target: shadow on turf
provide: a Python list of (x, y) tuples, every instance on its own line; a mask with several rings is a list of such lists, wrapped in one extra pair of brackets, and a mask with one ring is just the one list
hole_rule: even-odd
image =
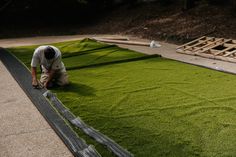
[(70, 84), (64, 87), (53, 87), (52, 90), (56, 91), (71, 92), (75, 93), (79, 95), (86, 96), (94, 96), (95, 94), (95, 89), (91, 87), (84, 84), (72, 82), (70, 82)]
[(73, 70), (80, 69), (89, 68), (101, 66), (116, 64), (131, 62), (137, 61), (144, 60), (152, 58), (161, 57), (158, 55), (149, 55), (145, 56), (133, 58), (126, 59), (107, 62), (99, 63), (92, 64), (88, 65), (78, 66), (67, 67), (67, 70)]
[(105, 46), (97, 48), (87, 50), (76, 52), (64, 52), (62, 58), (67, 58), (76, 56), (80, 56), (94, 53), (98, 52), (98, 50), (102, 50), (111, 48), (118, 47), (114, 45), (107, 45), (109, 46)]

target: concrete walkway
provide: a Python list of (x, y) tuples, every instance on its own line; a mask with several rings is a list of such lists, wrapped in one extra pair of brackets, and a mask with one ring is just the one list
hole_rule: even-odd
[[(40, 114), (29, 99), (9, 73), (1, 62), (0, 63), (0, 117), (0, 156), (3, 157), (43, 157), (68, 157), (72, 155), (66, 147)], [(208, 59), (200, 57), (175, 53), (175, 49), (177, 45), (165, 43), (159, 43), (163, 46), (160, 48), (151, 48), (142, 46), (124, 45), (119, 45), (119, 46), (148, 54), (159, 54), (164, 57), (184, 62), (207, 67), (218, 70), (222, 70), (233, 73), (236, 73), (236, 64), (227, 62)], [(0, 47), (10, 47), (50, 43), (81, 39), (85, 37), (92, 37), (93, 35), (77, 35), (73, 36), (61, 36), (39, 37), (15, 39), (0, 39)], [(132, 40), (141, 41), (148, 41), (146, 40), (130, 37)]]

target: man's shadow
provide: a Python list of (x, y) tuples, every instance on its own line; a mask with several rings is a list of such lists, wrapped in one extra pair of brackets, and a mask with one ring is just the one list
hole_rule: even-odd
[(52, 90), (56, 92), (57, 91), (68, 92), (72, 92), (79, 95), (86, 96), (95, 96), (95, 91), (97, 91), (93, 88), (84, 84), (77, 83), (73, 82), (71, 82), (67, 85), (62, 87), (55, 87), (51, 88)]

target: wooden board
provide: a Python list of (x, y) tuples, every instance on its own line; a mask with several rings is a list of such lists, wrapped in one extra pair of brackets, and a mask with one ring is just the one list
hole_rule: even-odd
[(190, 55), (194, 55), (212, 59), (216, 59), (225, 61), (232, 62), (236, 63), (236, 44), (235, 40), (222, 38), (208, 37), (204, 36), (197, 39), (177, 47), (176, 50), (176, 52)]

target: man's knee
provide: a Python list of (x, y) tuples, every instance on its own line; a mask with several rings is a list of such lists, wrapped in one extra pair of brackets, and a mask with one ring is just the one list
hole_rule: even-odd
[(58, 85), (63, 86), (65, 86), (69, 84), (69, 83), (68, 79), (65, 79), (61, 81), (58, 83)]
[(57, 84), (60, 86), (65, 86), (69, 84), (68, 76), (67, 73), (62, 73), (58, 79), (57, 80)]

